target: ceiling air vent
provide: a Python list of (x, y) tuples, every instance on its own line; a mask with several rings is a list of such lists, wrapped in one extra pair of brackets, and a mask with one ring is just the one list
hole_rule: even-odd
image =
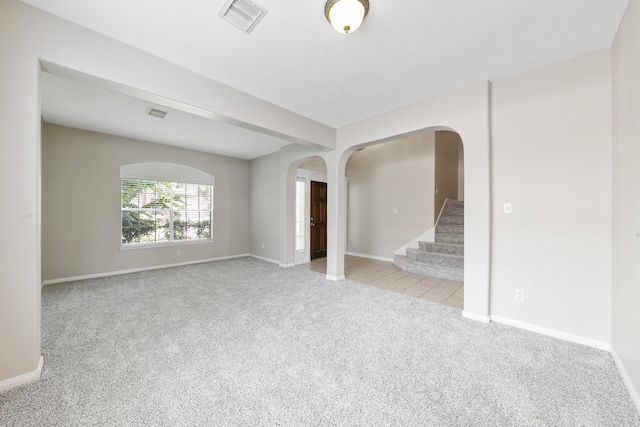
[(219, 16), (245, 32), (249, 34), (268, 11), (250, 0), (228, 0), (225, 4), (219, 14)]
[(168, 113), (164, 111), (159, 110), (149, 107), (145, 113), (151, 116), (163, 119)]

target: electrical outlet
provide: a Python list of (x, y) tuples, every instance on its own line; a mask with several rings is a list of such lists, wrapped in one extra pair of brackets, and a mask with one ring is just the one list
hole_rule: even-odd
[(177, 250), (177, 256), (179, 256), (180, 258), (181, 254), (181, 250)]
[(393, 214), (398, 214), (398, 208), (393, 208), (392, 211)]
[(265, 244), (263, 242), (262, 244), (262, 248), (264, 249), (265, 248)]
[(516, 294), (515, 299), (518, 301), (524, 301), (525, 299), (525, 295), (524, 290), (516, 290)]

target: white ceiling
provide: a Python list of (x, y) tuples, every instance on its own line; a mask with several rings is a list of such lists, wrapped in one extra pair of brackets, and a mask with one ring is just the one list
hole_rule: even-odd
[(27, 3), (275, 104), (332, 127), (337, 128), (478, 82), (498, 79), (610, 46), (629, 0), (370, 0), (369, 14), (358, 31), (348, 35), (337, 34), (323, 16), (324, 0), (285, 1), (279, 0), (255, 0), (269, 12), (248, 36), (217, 16), (226, 0), (55, 0), (22, 0)]

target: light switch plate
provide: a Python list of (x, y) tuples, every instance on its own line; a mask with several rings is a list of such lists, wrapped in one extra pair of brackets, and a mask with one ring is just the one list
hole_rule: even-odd
[(504, 203), (504, 213), (507, 214), (511, 214), (512, 212), (512, 206), (510, 202), (506, 203)]

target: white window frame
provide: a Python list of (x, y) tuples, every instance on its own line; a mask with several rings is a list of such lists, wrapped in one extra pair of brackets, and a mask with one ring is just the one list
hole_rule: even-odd
[[(146, 162), (124, 165), (120, 167), (120, 189), (122, 184), (122, 179), (136, 179), (152, 181), (206, 185), (211, 186), (211, 237), (198, 239), (186, 240), (175, 240), (156, 242), (131, 243), (127, 244), (123, 243), (120, 237), (120, 250), (137, 249), (162, 246), (176, 246), (188, 244), (210, 243), (214, 241), (214, 221), (215, 177), (205, 172), (195, 168), (180, 164), (164, 162)], [(120, 217), (122, 218), (122, 200), (120, 197)], [(122, 233), (122, 219), (120, 220), (120, 233)]]
[[(305, 228), (306, 226), (306, 218), (308, 214), (307, 210), (306, 201), (308, 197), (307, 190), (306, 179), (301, 177), (296, 177), (295, 202), (295, 216), (294, 220), (295, 224), (294, 240), (295, 238), (294, 247), (295, 252), (302, 252), (307, 249), (306, 238), (307, 233)], [(299, 247), (299, 240), (301, 237), (303, 241), (301, 247)], [(298, 188), (302, 186), (302, 191), (300, 195)], [(302, 232), (299, 236), (298, 231), (302, 228)], [(299, 219), (299, 213), (301, 214)]]

